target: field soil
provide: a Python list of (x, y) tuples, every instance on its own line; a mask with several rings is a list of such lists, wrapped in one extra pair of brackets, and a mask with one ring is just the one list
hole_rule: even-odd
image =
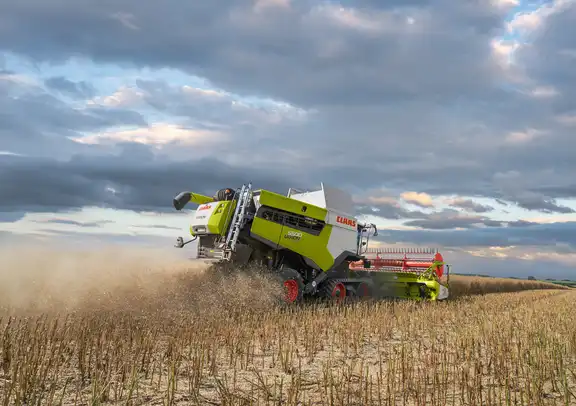
[(166, 404), (203, 405), (576, 405), (576, 290), (539, 282), (468, 277), (452, 277), (453, 298), (441, 303), (387, 302), (363, 301), (336, 306), (317, 304), (293, 308), (278, 305), (279, 290), (263, 274), (236, 274), (224, 279), (207, 273), (204, 266), (167, 257), (162, 251), (110, 249), (94, 252), (68, 252), (28, 248), (4, 251), (0, 279), (0, 400), (5, 405), (87, 405), (100, 404), (161, 405)]

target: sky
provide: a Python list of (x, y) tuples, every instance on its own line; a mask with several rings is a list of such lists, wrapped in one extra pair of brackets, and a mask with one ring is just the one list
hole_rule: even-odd
[(211, 2), (168, 0), (161, 2), (62, 0), (0, 0), (0, 243), (43, 240), (86, 245), (110, 240), (118, 244), (152, 244), (174, 250), (175, 237), (188, 234), (190, 211), (174, 212), (171, 199), (184, 189), (211, 195), (220, 188), (240, 186), (246, 182), (284, 194), (291, 187), (316, 189), (321, 182), (348, 191), (356, 202), (356, 216), (379, 226), (378, 244), (397, 247), (419, 246), (440, 248), (455, 272), (550, 278), (576, 278), (576, 48), (576, 1), (474, 0), (341, 0), (223, 0)]

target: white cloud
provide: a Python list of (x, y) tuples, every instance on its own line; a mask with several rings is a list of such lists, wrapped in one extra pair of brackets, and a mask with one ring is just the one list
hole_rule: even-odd
[(182, 88), (183, 93), (189, 95), (196, 97), (210, 97), (218, 99), (226, 98), (230, 98), (229, 94), (221, 91), (210, 89), (203, 89), (186, 85), (185, 84)]
[(559, 95), (559, 92), (555, 87), (551, 86), (537, 86), (530, 92), (532, 96), (542, 98), (548, 98), (553, 97)]
[(569, 6), (570, 4), (574, 3), (574, 0), (555, 0), (545, 4), (531, 11), (524, 11), (516, 13), (509, 23), (506, 25), (509, 32), (523, 35), (527, 35), (545, 26), (545, 20), (552, 15), (563, 11), (565, 7)]
[(519, 31), (523, 33), (535, 30), (543, 24), (544, 14), (544, 9), (539, 9), (533, 12), (521, 13), (517, 14), (508, 24), (508, 31), (510, 32)]
[(568, 49), (562, 49), (558, 51), (559, 54), (567, 57), (571, 59), (576, 59), (576, 49), (572, 49), (570, 48)]
[(572, 266), (576, 266), (576, 254), (570, 254), (550, 252), (538, 252), (530, 251), (532, 252), (527, 252), (520, 255), (517, 258), (530, 261), (549, 261), (554, 262), (565, 265)]
[(285, 10), (290, 8), (291, 0), (255, 0), (253, 8), (255, 12), (259, 12), (266, 11), (270, 9), (283, 9)]
[(521, 1), (517, 0), (492, 0), (492, 4), (497, 7), (501, 7), (506, 9), (515, 7), (519, 5)]
[(19, 156), (21, 157), (26, 156), (22, 154), (9, 151), (6, 151), (0, 150), (0, 156)]
[(309, 18), (321, 20), (325, 21), (327, 19), (333, 23), (338, 27), (361, 32), (367, 34), (380, 34), (394, 32), (409, 29), (417, 23), (417, 18), (412, 15), (405, 15), (395, 14), (391, 12), (376, 11), (366, 12), (359, 9), (348, 7), (343, 7), (336, 4), (325, 3), (314, 8), (309, 14)]
[(412, 191), (408, 191), (401, 194), (401, 196), (406, 202), (414, 204), (419, 206), (426, 207), (433, 207), (434, 205), (432, 198), (429, 194), (425, 193), (420, 193)]
[(556, 117), (556, 120), (560, 123), (566, 126), (576, 126), (576, 113), (572, 114), (567, 114), (561, 115)]
[(144, 100), (145, 94), (141, 91), (134, 87), (128, 86), (123, 86), (109, 96), (100, 96), (88, 101), (86, 105), (98, 105), (110, 107), (134, 107), (139, 104)]
[(123, 12), (113, 13), (112, 18), (118, 21), (125, 27), (131, 30), (137, 31), (141, 29), (140, 28), (136, 23), (134, 14), (130, 13)]
[(389, 196), (369, 196), (369, 197), (365, 199), (365, 201), (374, 204), (378, 205), (379, 204), (390, 204), (399, 206), (397, 199), (393, 197)]
[(39, 87), (41, 82), (37, 79), (29, 75), (12, 73), (2, 73), (0, 70), (0, 81), (3, 81), (18, 85), (25, 89), (28, 87)]
[(520, 46), (519, 42), (514, 40), (493, 39), (491, 42), (491, 46), (494, 57), (497, 62), (501, 67), (505, 69), (509, 69), (512, 67), (513, 59), (513, 54)]
[(519, 131), (511, 132), (506, 136), (505, 141), (512, 144), (521, 144), (529, 142), (541, 137), (547, 134), (548, 132), (534, 129), (529, 129), (525, 131)]
[(148, 127), (129, 130), (110, 131), (92, 134), (80, 137), (70, 138), (74, 141), (84, 144), (114, 144), (122, 142), (131, 142), (144, 144), (158, 147), (163, 145), (175, 143), (187, 146), (204, 145), (222, 142), (226, 140), (226, 136), (223, 132), (184, 128), (177, 125), (165, 123), (156, 123)]

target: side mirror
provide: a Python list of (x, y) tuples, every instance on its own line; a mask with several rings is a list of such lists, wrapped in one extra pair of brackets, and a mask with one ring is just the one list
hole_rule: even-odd
[(182, 248), (186, 245), (194, 241), (199, 237), (195, 236), (191, 240), (184, 242), (183, 238), (181, 237), (177, 237), (177, 241), (174, 247), (178, 248)]
[(184, 246), (184, 242), (182, 237), (178, 237), (177, 239), (177, 243), (175, 245), (176, 248), (182, 248)]

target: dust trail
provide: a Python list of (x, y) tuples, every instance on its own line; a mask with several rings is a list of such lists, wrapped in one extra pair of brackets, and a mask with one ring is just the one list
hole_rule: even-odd
[(4, 314), (70, 313), (102, 311), (120, 311), (133, 313), (167, 315), (172, 312), (196, 311), (206, 315), (216, 312), (266, 308), (276, 303), (279, 293), (276, 285), (266, 277), (257, 273), (251, 276), (234, 272), (226, 278), (217, 277), (207, 270), (208, 266), (202, 263), (175, 258), (164, 249), (146, 249), (131, 247), (111, 247), (73, 251), (60, 247), (20, 247), (0, 248), (0, 311)]

